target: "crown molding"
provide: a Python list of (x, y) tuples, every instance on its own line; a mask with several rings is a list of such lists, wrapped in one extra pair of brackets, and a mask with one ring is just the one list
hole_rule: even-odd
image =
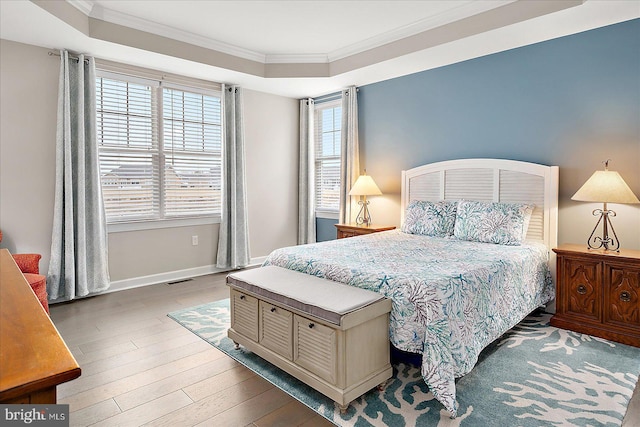
[(329, 63), (329, 59), (328, 55), (324, 54), (267, 54), (266, 57), (265, 63), (269, 64), (270, 63), (274, 64), (283, 63), (299, 64), (304, 63)]
[[(326, 78), (358, 72), (369, 67), (408, 56), (421, 57), (419, 53), (448, 43), (455, 42), (516, 24), (583, 4), (586, 0), (556, 0), (552, 2), (542, 1), (512, 0), (464, 1), (456, 8), (366, 40), (361, 44), (350, 46), (351, 52), (333, 52), (336, 57), (347, 55), (338, 60), (324, 54), (265, 54), (233, 46), (191, 33), (104, 8), (93, 0), (67, 0), (63, 2), (52, 2), (45, 0), (30, 0), (35, 4), (78, 30), (78, 22), (66, 19), (70, 8), (82, 17), (87, 17), (87, 31), (83, 31), (89, 38), (193, 62), (218, 69), (266, 79), (307, 78)], [(89, 18), (71, 3), (82, 4), (85, 10), (91, 5)], [(398, 74), (394, 71), (384, 71), (389, 75)], [(230, 81), (229, 77), (223, 77), (220, 81)], [(599, 4), (599, 2), (587, 2), (587, 4)], [(117, 59), (106, 55), (105, 59)]]
[(376, 48), (429, 30), (471, 16), (517, 1), (518, 0), (503, 0), (469, 1), (462, 5), (439, 14), (375, 36), (362, 41), (328, 53), (312, 54), (269, 54), (258, 52), (161, 24), (103, 7), (92, 0), (65, 0), (70, 4), (89, 17), (111, 23), (147, 32), (245, 59), (266, 64), (291, 64), (328, 63)]
[(465, 4), (436, 15), (378, 35), (362, 41), (328, 53), (328, 60), (331, 62), (361, 53), (426, 31), (484, 12), (515, 2), (516, 0), (489, 0), (485, 1), (469, 1)]
[(92, 10), (95, 4), (94, 4), (93, 0), (66, 0), (66, 1), (87, 16), (87, 17), (90, 16)]
[[(154, 34), (160, 36), (191, 44), (223, 53), (245, 59), (262, 63), (266, 63), (266, 55), (262, 53), (243, 48), (185, 31), (137, 17), (105, 8), (88, 0), (65, 0), (87, 15), (88, 17)], [(86, 12), (86, 4), (91, 4), (89, 13)], [(82, 8), (74, 3), (83, 3)]]

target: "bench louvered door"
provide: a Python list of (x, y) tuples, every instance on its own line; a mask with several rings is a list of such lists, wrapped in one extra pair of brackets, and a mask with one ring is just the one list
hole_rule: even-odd
[(233, 290), (231, 292), (231, 303), (233, 307), (231, 311), (231, 328), (237, 332), (256, 342), (258, 341), (258, 299), (240, 292)]
[(289, 311), (260, 300), (259, 305), (259, 343), (265, 347), (291, 360), (293, 351), (292, 336), (292, 332), (293, 314)]
[(294, 315), (293, 329), (294, 331), (294, 363), (317, 375), (332, 384), (336, 384), (337, 356), (337, 342), (335, 330), (300, 316)]

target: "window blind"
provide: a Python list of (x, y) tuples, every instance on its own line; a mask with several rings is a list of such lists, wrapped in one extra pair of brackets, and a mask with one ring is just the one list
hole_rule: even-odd
[(316, 211), (339, 212), (340, 194), (341, 132), (342, 111), (340, 99), (332, 102), (327, 102), (315, 107), (315, 167)]
[(221, 98), (169, 88), (163, 88), (163, 114), (165, 163), (164, 186), (166, 216), (187, 216), (201, 214), (214, 214), (221, 212), (221, 140), (222, 136), (221, 123)]
[(97, 133), (103, 194), (107, 219), (109, 223), (220, 215), (221, 207), (221, 102), (219, 93), (202, 93), (198, 88), (192, 91), (161, 86), (160, 82), (103, 72), (96, 78)]
[(158, 87), (151, 82), (121, 81), (103, 77), (97, 77), (96, 86), (97, 127), (100, 167), (104, 204), (108, 222), (147, 219), (155, 219), (159, 217), (159, 189), (156, 183), (159, 178), (158, 164), (159, 156), (155, 118), (156, 112), (155, 93)]

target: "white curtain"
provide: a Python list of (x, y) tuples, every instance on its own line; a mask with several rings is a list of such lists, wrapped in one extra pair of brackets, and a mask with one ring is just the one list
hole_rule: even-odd
[(217, 259), (217, 268), (235, 269), (247, 266), (250, 261), (246, 192), (243, 112), (242, 89), (236, 86), (223, 87), (224, 118), (223, 133), (223, 172), (222, 219), (220, 226)]
[(352, 222), (352, 213), (355, 209), (348, 194), (352, 186), (360, 175), (359, 156), (358, 123), (357, 90), (354, 85), (342, 91), (342, 120), (341, 143), (341, 181), (340, 202), (339, 223), (348, 223)]
[(64, 50), (60, 52), (61, 60), (59, 84), (56, 141), (56, 168), (54, 218), (52, 236), (51, 256), (47, 279), (47, 291), (51, 300), (61, 299), (68, 300), (104, 291), (109, 287), (106, 222), (101, 190), (96, 129), (96, 96), (95, 63), (93, 58), (80, 55), (76, 58), (71, 58), (68, 52)]
[(314, 136), (314, 103), (313, 99), (309, 98), (300, 100), (300, 121), (299, 176), (299, 209), (298, 232), (298, 244), (314, 243), (316, 240), (315, 207)]

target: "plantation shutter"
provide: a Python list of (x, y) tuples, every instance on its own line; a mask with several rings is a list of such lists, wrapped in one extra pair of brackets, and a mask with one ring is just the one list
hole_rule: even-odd
[(316, 199), (316, 211), (339, 212), (340, 196), (340, 180), (341, 126), (342, 117), (340, 100), (316, 105), (315, 126), (315, 177)]
[(132, 78), (125, 80), (100, 76), (96, 80), (97, 134), (99, 148), (100, 170), (105, 208), (108, 222), (155, 219), (159, 216), (160, 203), (159, 190), (156, 184), (159, 178), (159, 162), (158, 139), (156, 121), (156, 93), (158, 86), (157, 82)]

